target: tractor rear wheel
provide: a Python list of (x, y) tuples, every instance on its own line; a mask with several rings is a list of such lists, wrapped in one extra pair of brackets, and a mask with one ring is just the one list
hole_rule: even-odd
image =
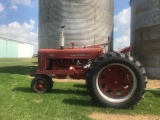
[(38, 76), (34, 78), (31, 83), (31, 88), (34, 92), (39, 93), (46, 93), (51, 91), (53, 86), (53, 82), (51, 78), (48, 76)]
[(96, 59), (91, 65), (90, 69), (88, 70), (87, 77), (87, 88), (89, 92), (91, 97), (94, 101), (100, 105), (105, 107), (126, 108), (133, 107), (143, 96), (145, 92), (147, 80), (146, 74), (141, 64), (132, 57), (124, 54), (113, 52), (104, 55)]

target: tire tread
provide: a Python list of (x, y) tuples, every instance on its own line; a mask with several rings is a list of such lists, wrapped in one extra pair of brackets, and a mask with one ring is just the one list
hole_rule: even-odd
[[(88, 90), (91, 97), (95, 102), (102, 106), (107, 107), (124, 108), (131, 108), (135, 105), (140, 101), (140, 99), (144, 97), (144, 94), (146, 90), (147, 78), (146, 73), (144, 69), (140, 63), (135, 59), (131, 56), (129, 56), (125, 54), (115, 52), (112, 52), (105, 54), (101, 57), (97, 58), (91, 65), (91, 68), (88, 70), (86, 78), (87, 82), (87, 90)], [(139, 93), (134, 93), (139, 95), (138, 99), (137, 97), (130, 102), (125, 104), (126, 103), (120, 104), (122, 105), (113, 106), (107, 103), (107, 104), (103, 102), (96, 96), (94, 91), (93, 88), (93, 77), (96, 72), (96, 68), (101, 66), (103, 62), (107, 61), (113, 58), (118, 58), (123, 60), (127, 60), (134, 66), (136, 67), (134, 68), (138, 69), (137, 71), (139, 72), (141, 81), (136, 81), (139, 82), (140, 82), (141, 86), (140, 86), (141, 88), (139, 89)]]

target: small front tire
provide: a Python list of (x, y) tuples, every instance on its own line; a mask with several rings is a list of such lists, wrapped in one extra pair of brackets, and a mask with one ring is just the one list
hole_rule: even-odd
[(44, 76), (38, 76), (34, 78), (31, 83), (31, 88), (33, 92), (40, 93), (46, 93), (51, 92), (53, 85), (52, 79), (48, 77)]

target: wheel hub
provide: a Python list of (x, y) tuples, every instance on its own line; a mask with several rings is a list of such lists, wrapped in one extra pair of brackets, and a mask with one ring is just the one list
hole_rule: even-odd
[(120, 82), (117, 76), (112, 77), (114, 78), (110, 78), (111, 83), (114, 85), (116, 85), (120, 83)]
[(40, 80), (35, 83), (35, 87), (36, 91), (40, 92), (44, 92), (46, 90), (46, 86), (47, 87), (45, 82)]
[(38, 84), (37, 87), (38, 89), (43, 90), (44, 90), (44, 85), (42, 84)]

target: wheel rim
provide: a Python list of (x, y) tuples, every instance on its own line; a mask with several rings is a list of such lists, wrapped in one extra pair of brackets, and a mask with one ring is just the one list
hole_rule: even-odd
[(116, 103), (123, 102), (131, 98), (135, 91), (137, 86), (137, 82), (136, 77), (133, 71), (127, 66), (122, 64), (114, 63), (115, 64), (111, 64), (101, 69), (98, 73), (96, 80), (96, 86), (99, 94), (106, 100), (110, 102)]
[(47, 86), (46, 84), (43, 80), (39, 80), (35, 82), (34, 89), (39, 93), (43, 93), (45, 90), (46, 92)]

